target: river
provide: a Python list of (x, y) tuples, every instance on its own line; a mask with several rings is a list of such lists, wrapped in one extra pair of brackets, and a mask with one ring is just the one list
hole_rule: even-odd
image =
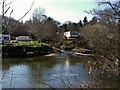
[(27, 58), (21, 58), (13, 59), (15, 58), (2, 59), (2, 70), (0, 73), (2, 73), (2, 78), (1, 80), (2, 88), (44, 88), (48, 87), (55, 88), (66, 88), (70, 87), (74, 88), (85, 87), (97, 87), (102, 88), (100, 87), (107, 88), (114, 88), (119, 87), (118, 82), (119, 82), (118, 79), (119, 79), (118, 75), (110, 74), (109, 76), (109, 73), (100, 74), (98, 70), (92, 69), (89, 68), (89, 66), (84, 59), (86, 59), (89, 61), (94, 59), (91, 57), (83, 57), (85, 56), (79, 57), (61, 56), (39, 56), (41, 57)]

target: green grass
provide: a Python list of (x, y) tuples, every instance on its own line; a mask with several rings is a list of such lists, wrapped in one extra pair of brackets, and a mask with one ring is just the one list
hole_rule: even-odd
[(9, 46), (7, 45), (14, 46), (22, 46), (35, 47), (46, 46), (50, 46), (48, 44), (44, 43), (39, 43), (36, 41), (32, 41), (28, 42), (24, 42), (12, 43), (4, 43), (3, 46)]

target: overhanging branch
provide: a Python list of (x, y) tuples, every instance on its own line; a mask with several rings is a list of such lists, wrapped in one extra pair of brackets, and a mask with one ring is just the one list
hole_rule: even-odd
[(20, 21), (22, 19), (29, 13), (33, 6), (35, 2), (35, 0), (34, 0), (32, 4), (31, 5), (31, 6), (27, 12), (17, 21)]
[(34, 0), (31, 5), (29, 9), (21, 18), (16, 21), (18, 21), (15, 29), (11, 32), (10, 33), (10, 34), (14, 33), (14, 32), (16, 29), (19, 23), (19, 21), (23, 19), (31, 10), (35, 2), (35, 0)]

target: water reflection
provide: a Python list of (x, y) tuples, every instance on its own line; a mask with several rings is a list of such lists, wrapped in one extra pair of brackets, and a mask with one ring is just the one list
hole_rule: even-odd
[(70, 61), (69, 58), (66, 58), (65, 63), (65, 68), (68, 69), (69, 69), (70, 65)]
[[(9, 87), (18, 88), (22, 88), (20, 87), (27, 88), (36, 88), (53, 87), (60, 87), (58, 88), (67, 87), (77, 87), (81, 85), (81, 84), (84, 85), (88, 83), (94, 82), (99, 84), (99, 80), (100, 81), (102, 82), (101, 87), (116, 87), (117, 85), (116, 79), (114, 79), (114, 83), (110, 84), (105, 81), (109, 81), (111, 80), (113, 81), (113, 79), (105, 78), (101, 78), (98, 73), (93, 70), (92, 72), (91, 70), (91, 76), (88, 72), (88, 70), (84, 61), (85, 58), (81, 57), (82, 58), (74, 57), (37, 57), (35, 58), (31, 58), (7, 59), (3, 59), (3, 69), (2, 73), (5, 73), (4, 77), (2, 81), (2, 87), (5, 88), (11, 88)], [(89, 60), (92, 58), (88, 58)], [(113, 85), (113, 86), (110, 85), (114, 84)]]

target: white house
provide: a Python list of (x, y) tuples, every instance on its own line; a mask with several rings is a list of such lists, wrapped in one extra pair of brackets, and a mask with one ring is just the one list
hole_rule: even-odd
[(0, 34), (0, 43), (6, 43), (10, 42), (10, 35), (6, 34)]
[(64, 32), (64, 36), (68, 37), (67, 38), (67, 39), (72, 38), (78, 38), (80, 36), (80, 32), (78, 31), (66, 31), (68, 32)]
[(15, 38), (17, 39), (15, 40), (20, 41), (31, 41), (32, 39), (28, 36), (19, 36)]

